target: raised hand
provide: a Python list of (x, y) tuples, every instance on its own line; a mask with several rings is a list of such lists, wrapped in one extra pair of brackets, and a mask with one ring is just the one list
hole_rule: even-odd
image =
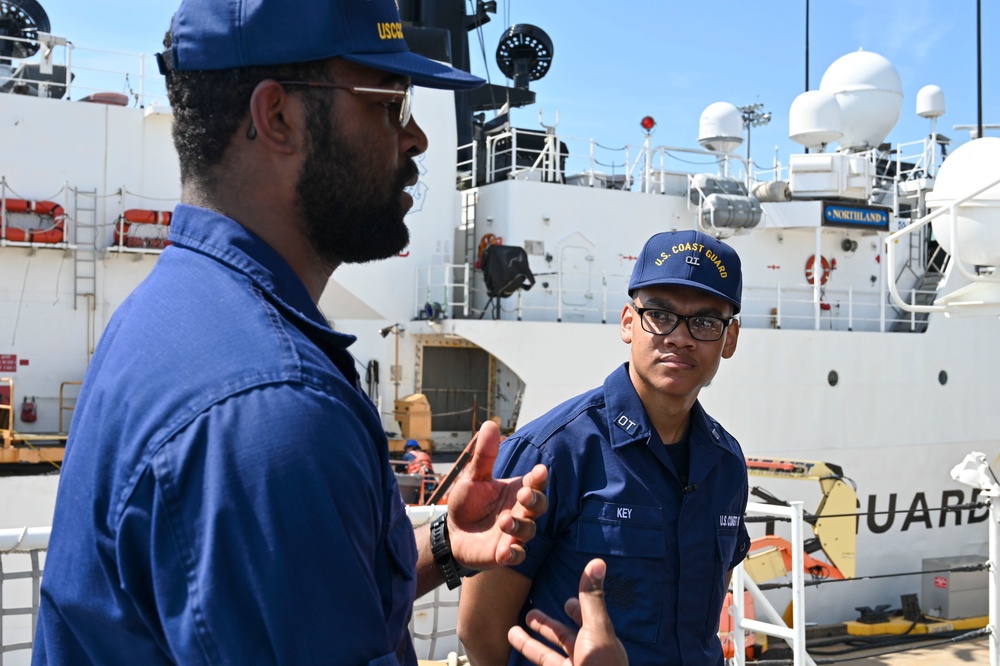
[(537, 610), (530, 610), (526, 618), (529, 627), (551, 643), (560, 647), (563, 653), (558, 652), (530, 635), (520, 626), (512, 627), (508, 633), (508, 642), (533, 664), (572, 666), (627, 666), (628, 658), (621, 643), (617, 638), (607, 613), (603, 590), (603, 583), (606, 572), (606, 566), (602, 559), (594, 559), (588, 563), (581, 577), (578, 598), (570, 598), (565, 605), (565, 610), (580, 628), (575, 630)]
[(523, 545), (535, 535), (535, 519), (545, 512), (548, 503), (544, 493), (548, 479), (548, 472), (544, 465), (537, 465), (526, 475), (509, 479), (494, 479), (492, 472), (499, 448), (500, 434), (498, 425), (488, 420), (481, 428), (474, 440), (475, 449), (471, 460), (450, 492), (448, 503), (448, 524), (452, 553), (461, 565), (476, 569), (486, 569), (522, 562), (525, 556)]

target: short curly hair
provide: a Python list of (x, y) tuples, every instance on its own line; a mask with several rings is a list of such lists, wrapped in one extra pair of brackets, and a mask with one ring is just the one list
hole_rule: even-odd
[[(248, 67), (220, 70), (186, 71), (169, 71), (166, 75), (167, 95), (173, 111), (172, 136), (179, 158), (182, 183), (193, 182), (208, 186), (212, 184), (211, 169), (220, 162), (233, 136), (249, 114), (249, 104), (253, 91), (259, 82), (269, 79), (284, 80), (327, 80), (329, 76), (329, 59), (285, 65)], [(169, 50), (172, 42), (169, 30), (164, 39), (164, 46)]]

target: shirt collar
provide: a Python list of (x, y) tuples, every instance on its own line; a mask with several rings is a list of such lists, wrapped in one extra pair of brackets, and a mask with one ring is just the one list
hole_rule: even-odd
[(628, 364), (624, 363), (605, 379), (604, 394), (611, 447), (616, 448), (641, 441), (645, 442), (650, 436), (652, 429), (644, 407), (632, 383), (628, 370)]
[(345, 349), (356, 340), (355, 336), (335, 332), (312, 300), (305, 286), (286, 261), (268, 244), (236, 221), (213, 211), (185, 204), (178, 204), (171, 222), (169, 239), (174, 245), (210, 256), (249, 278), (281, 308), (323, 334), (327, 342), (336, 348)]
[[(638, 442), (644, 442), (648, 440), (653, 430), (645, 409), (631, 380), (628, 370), (628, 363), (624, 363), (606, 378), (604, 385), (604, 392), (611, 446), (615, 448)], [(696, 400), (691, 411), (690, 431), (699, 430), (701, 435), (689, 438), (691, 442), (703, 446), (705, 441), (709, 441), (724, 449), (728, 448), (718, 424), (707, 415), (700, 402)]]

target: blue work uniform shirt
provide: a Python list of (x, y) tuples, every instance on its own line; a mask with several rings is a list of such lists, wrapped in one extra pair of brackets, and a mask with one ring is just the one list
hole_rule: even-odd
[[(725, 573), (744, 558), (750, 542), (743, 519), (749, 492), (746, 465), (739, 443), (695, 402), (691, 414), (689, 433), (690, 461), (686, 486), (657, 435), (634, 388), (625, 363), (607, 378), (604, 385), (558, 406), (502, 443), (494, 472), (498, 478), (524, 474), (539, 462), (550, 468), (549, 510), (537, 520), (537, 536), (525, 545), (527, 559), (515, 569), (533, 580), (520, 620), (533, 607), (575, 627), (562, 608), (565, 600), (578, 594), (579, 578), (587, 562), (598, 556), (606, 561), (605, 597), (611, 619), (633, 665), (701, 666), (723, 664), (722, 646), (717, 634), (725, 593)], [(509, 664), (529, 663), (514, 650)]]
[(388, 462), (388, 447), (378, 413), (360, 389), (352, 357), (346, 350), (355, 338), (333, 332), (294, 272), (274, 250), (235, 221), (203, 209), (180, 204), (172, 220), (170, 241), (150, 275), (116, 311), (98, 346), (80, 394), (58, 492), (53, 530), (45, 568), (33, 664), (328, 664), (417, 664), (407, 627), (416, 591), (414, 535)]

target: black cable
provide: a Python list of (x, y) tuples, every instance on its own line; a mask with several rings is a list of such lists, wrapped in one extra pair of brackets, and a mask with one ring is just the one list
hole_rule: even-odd
[[(933, 570), (886, 574), (873, 575), (839, 579), (833, 579), (827, 578), (807, 581), (803, 582), (805, 586), (817, 586), (824, 583), (843, 582), (848, 582), (917, 575), (952, 572), (972, 572), (986, 570), (988, 567), (985, 562), (981, 564), (960, 566), (949, 568)], [(792, 583), (765, 583), (758, 586), (760, 590), (768, 590), (786, 588), (792, 587)]]
[[(861, 656), (837, 659), (815, 660), (817, 664), (829, 664), (844, 663), (861, 659), (866, 659), (894, 654), (920, 649), (928, 649), (973, 639), (989, 634), (989, 628), (983, 628), (955, 636), (951, 638), (929, 642), (921, 640), (921, 636), (910, 636), (901, 643), (910, 643), (904, 648)], [(854, 651), (870, 649), (869, 647), (861, 647)], [(941, 634), (934, 634), (935, 638)], [(886, 639), (888, 643), (893, 639)], [(951, 634), (960, 632), (947, 632)]]

